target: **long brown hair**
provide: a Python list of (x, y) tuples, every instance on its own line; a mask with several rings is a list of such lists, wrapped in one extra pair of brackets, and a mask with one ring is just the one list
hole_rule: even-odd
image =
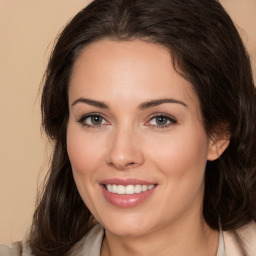
[(66, 127), (69, 116), (68, 101), (68, 87), (74, 63), (84, 47), (96, 41), (106, 38), (114, 40), (129, 40), (138, 39), (162, 45), (169, 49), (175, 67), (181, 75), (191, 82), (199, 99), (204, 120), (205, 129), (209, 136), (216, 132), (230, 136), (230, 145), (218, 160), (207, 163), (205, 175), (205, 192), (203, 213), (206, 221), (213, 229), (218, 229), (218, 224), (220, 219), (223, 229), (233, 231), (252, 220), (256, 220), (256, 110), (256, 95), (249, 58), (239, 35), (232, 21), (218, 1), (208, 0), (95, 0), (73, 18), (60, 34), (51, 56), (45, 75), (41, 104), (42, 114), (42, 124), (49, 138), (54, 142), (55, 148), (49, 172), (43, 193), (39, 197), (38, 205), (35, 212), (29, 241), (33, 254), (38, 256), (53, 255), (65, 255), (69, 249), (87, 233), (94, 224), (91, 214), (78, 193), (73, 177), (66, 146)]

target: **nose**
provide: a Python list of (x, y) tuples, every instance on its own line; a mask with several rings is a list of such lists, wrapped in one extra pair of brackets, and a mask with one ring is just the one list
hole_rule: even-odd
[(118, 129), (115, 131), (113, 131), (108, 142), (109, 144), (108, 151), (106, 156), (106, 160), (107, 164), (114, 168), (118, 170), (124, 170), (137, 167), (143, 164), (144, 158), (142, 147), (138, 134), (136, 135), (132, 128), (128, 129), (127, 127), (122, 129)]

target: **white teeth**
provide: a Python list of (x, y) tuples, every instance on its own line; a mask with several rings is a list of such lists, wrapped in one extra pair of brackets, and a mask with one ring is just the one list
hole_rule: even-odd
[(143, 193), (144, 192), (147, 191), (147, 185), (143, 185), (142, 188)]
[[(117, 185), (117, 188), (116, 193), (119, 194), (125, 194), (125, 186), (121, 185)], [(108, 191), (111, 192), (113, 191)]]
[(135, 193), (141, 193), (142, 191), (142, 186), (140, 185), (135, 185)]
[(108, 191), (112, 193), (116, 193), (121, 195), (125, 194), (129, 195), (137, 193), (145, 192), (154, 188), (156, 186), (154, 185), (139, 185), (141, 184), (133, 185), (127, 185), (127, 186), (112, 184), (114, 185), (108, 184), (106, 184), (106, 187)]
[(135, 190), (133, 185), (130, 185), (126, 186), (125, 190), (125, 194), (134, 194), (134, 190)]
[(108, 184), (107, 186), (107, 190), (110, 192), (112, 192), (112, 186)]
[[(112, 185), (112, 189), (111, 192), (113, 193), (117, 193), (117, 185)], [(111, 186), (111, 185), (110, 184), (110, 186)]]
[[(148, 187), (148, 191), (149, 190), (154, 188), (154, 185), (149, 185)], [(113, 189), (113, 188), (112, 187), (112, 189)]]

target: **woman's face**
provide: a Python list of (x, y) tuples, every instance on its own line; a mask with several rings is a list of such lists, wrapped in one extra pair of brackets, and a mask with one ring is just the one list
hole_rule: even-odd
[(204, 174), (206, 161), (215, 159), (213, 146), (204, 129), (198, 99), (193, 90), (191, 84), (175, 72), (170, 54), (167, 49), (158, 45), (140, 41), (123, 42), (104, 40), (90, 45), (84, 50), (75, 63), (70, 83), (69, 96), (69, 107), (70, 113), (67, 132), (67, 147), (75, 181), (81, 197), (93, 215), (108, 231), (121, 236), (137, 236), (189, 221), (202, 216), (202, 205), (204, 190)]

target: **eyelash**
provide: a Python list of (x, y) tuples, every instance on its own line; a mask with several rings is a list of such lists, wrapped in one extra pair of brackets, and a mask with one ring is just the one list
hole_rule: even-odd
[(156, 113), (152, 115), (151, 116), (151, 117), (149, 121), (146, 123), (148, 123), (154, 119), (158, 118), (159, 117), (166, 119), (167, 119), (168, 123), (169, 122), (168, 124), (160, 125), (150, 125), (150, 124), (147, 126), (151, 126), (153, 128), (167, 128), (172, 125), (177, 123), (177, 120), (173, 117), (169, 115), (161, 113)]
[(103, 127), (101, 126), (106, 124), (102, 124), (95, 125), (87, 124), (85, 121), (86, 119), (94, 117), (99, 117), (103, 119), (101, 120), (105, 120), (107, 122), (103, 116), (99, 113), (92, 113), (84, 115), (77, 121), (81, 124), (81, 125), (86, 127), (89, 128), (99, 128)]
[[(169, 126), (177, 123), (177, 120), (171, 116), (166, 114), (158, 113), (154, 113), (156, 114), (151, 115), (150, 120), (145, 124), (153, 128), (165, 128), (169, 127)], [(88, 128), (100, 128), (104, 125), (109, 124), (103, 116), (102, 114), (98, 113), (92, 113), (84, 115), (77, 121), (82, 125)], [(105, 121), (107, 123), (105, 124), (92, 125), (86, 123), (85, 120), (93, 117), (98, 117)], [(152, 125), (148, 124), (154, 119), (158, 118), (158, 117), (166, 119), (168, 122), (168, 124), (160, 125)]]

